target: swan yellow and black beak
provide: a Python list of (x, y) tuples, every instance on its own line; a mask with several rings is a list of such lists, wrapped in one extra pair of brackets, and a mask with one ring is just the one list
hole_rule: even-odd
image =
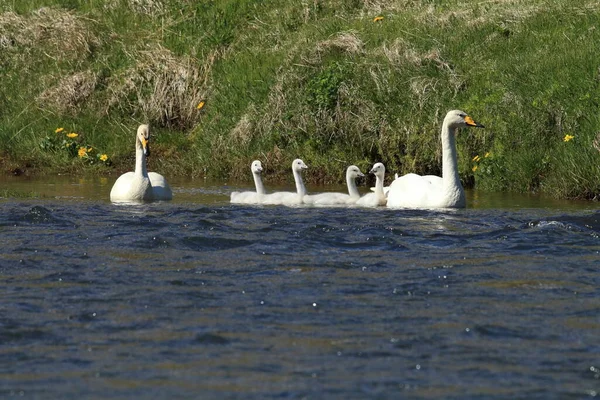
[(150, 153), (149, 140), (145, 138), (141, 138), (141, 142), (145, 157), (150, 156)]
[(482, 128), (485, 128), (485, 126), (473, 120), (473, 118), (467, 115), (467, 116), (464, 117), (465, 122), (467, 126)]

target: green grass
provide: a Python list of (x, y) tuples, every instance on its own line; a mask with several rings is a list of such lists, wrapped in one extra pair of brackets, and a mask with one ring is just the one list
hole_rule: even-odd
[[(600, 126), (600, 63), (597, 57), (600, 40), (600, 7), (591, 0), (471, 1), (383, 1), (335, 0), (314, 2), (229, 0), (194, 2), (147, 0), (136, 2), (119, 1), (37, 0), (29, 2), (5, 2), (0, 5), (1, 74), (4, 78), (0, 91), (0, 159), (7, 168), (26, 164), (39, 171), (57, 171), (111, 173), (133, 168), (133, 135), (139, 123), (151, 123), (153, 136), (150, 168), (163, 173), (249, 180), (249, 162), (261, 158), (271, 179), (290, 180), (290, 161), (300, 156), (308, 163), (307, 180), (315, 182), (342, 182), (346, 165), (357, 164), (364, 172), (375, 162), (382, 161), (391, 173), (441, 174), (441, 151), (438, 131), (447, 110), (461, 108), (488, 127), (484, 130), (459, 132), (459, 170), (464, 183), (488, 190), (540, 191), (562, 198), (591, 198), (600, 193), (600, 154), (592, 145)], [(78, 144), (110, 156), (111, 166), (86, 162), (61, 149), (50, 150), (42, 144), (59, 127), (79, 133)], [(202, 110), (195, 109), (200, 101), (206, 101)], [(575, 139), (562, 141), (567, 133)]]

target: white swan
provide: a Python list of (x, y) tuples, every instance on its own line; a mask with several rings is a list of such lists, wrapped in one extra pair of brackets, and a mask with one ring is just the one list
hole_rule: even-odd
[(172, 200), (172, 192), (168, 184), (163, 176), (153, 172), (147, 173), (146, 158), (150, 153), (149, 144), (149, 138), (150, 134), (148, 125), (140, 125), (137, 130), (135, 146), (136, 146), (136, 162), (134, 172), (128, 172), (120, 176), (115, 182), (110, 193), (110, 200), (113, 202), (134, 202), (158, 200)]
[(387, 206), (394, 208), (462, 208), (466, 206), (465, 194), (458, 173), (455, 134), (457, 128), (470, 126), (483, 128), (483, 125), (476, 122), (464, 112), (459, 110), (454, 110), (447, 113), (444, 119), (441, 131), (442, 147), (442, 177), (430, 175), (422, 176), (412, 173), (399, 177), (392, 182), (388, 194)]
[(383, 163), (375, 163), (369, 173), (376, 175), (376, 183), (372, 193), (368, 193), (361, 197), (355, 204), (359, 206), (370, 207), (385, 206), (387, 202), (387, 199), (383, 184), (384, 186), (385, 167)]
[(348, 189), (348, 194), (332, 192), (321, 193), (313, 195), (306, 195), (303, 200), (305, 204), (309, 204), (325, 206), (338, 205), (353, 204), (360, 199), (360, 194), (356, 186), (356, 178), (365, 176), (364, 175), (357, 166), (351, 165), (346, 169), (346, 181)]
[(308, 168), (304, 162), (300, 159), (295, 159), (292, 164), (292, 169), (296, 187), (296, 192), (276, 192), (269, 194), (263, 196), (262, 204), (273, 205), (298, 205), (303, 203), (303, 198), (307, 192), (302, 179), (301, 171)]
[(232, 192), (230, 196), (230, 202), (236, 204), (261, 204), (264, 196), (266, 192), (261, 178), (261, 174), (263, 170), (261, 162), (258, 160), (254, 160), (251, 165), (251, 169), (255, 185), (256, 191)]

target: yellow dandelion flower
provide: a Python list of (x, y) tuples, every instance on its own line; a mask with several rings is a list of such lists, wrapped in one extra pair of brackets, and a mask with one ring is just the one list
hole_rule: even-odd
[(564, 142), (567, 142), (575, 138), (574, 137), (573, 135), (566, 134), (564, 138), (563, 139)]
[(87, 149), (84, 147), (80, 147), (78, 151), (78, 154), (79, 158), (82, 158), (86, 156), (87, 154)]
[(55, 132), (56, 133), (60, 133), (64, 131), (64, 128), (62, 127), (60, 127), (56, 129)]
[(478, 166), (473, 166), (472, 169), (473, 173), (474, 172), (478, 169)]
[(69, 133), (65, 135), (69, 138), (75, 138), (79, 136), (77, 133), (71, 132), (73, 133)]
[(203, 108), (205, 104), (205, 101), (201, 101), (197, 106), (196, 108), (199, 110)]
[(385, 18), (382, 16), (378, 16), (374, 18), (373, 21), (374, 22), (379, 22), (383, 20)]
[(106, 154), (102, 154), (99, 158), (101, 161), (106, 162), (108, 160), (108, 156)]
[(478, 155), (477, 155), (471, 160), (475, 162), (479, 162), (481, 159), (482, 158)]

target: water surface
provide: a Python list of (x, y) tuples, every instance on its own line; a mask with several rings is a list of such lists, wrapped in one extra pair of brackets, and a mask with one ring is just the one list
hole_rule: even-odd
[(31, 398), (82, 398), (347, 399), (491, 399), (589, 399), (600, 394), (600, 218), (596, 203), (555, 201), (536, 196), (469, 193), (469, 209), (453, 211), (234, 206), (227, 203), (231, 186), (201, 181), (171, 181), (175, 195), (174, 202), (122, 206), (107, 202), (112, 180), (54, 177), (41, 180), (8, 179), (0, 183), (13, 191), (34, 191), (40, 198), (0, 200), (1, 273), (0, 332), (0, 396), (21, 396)]

